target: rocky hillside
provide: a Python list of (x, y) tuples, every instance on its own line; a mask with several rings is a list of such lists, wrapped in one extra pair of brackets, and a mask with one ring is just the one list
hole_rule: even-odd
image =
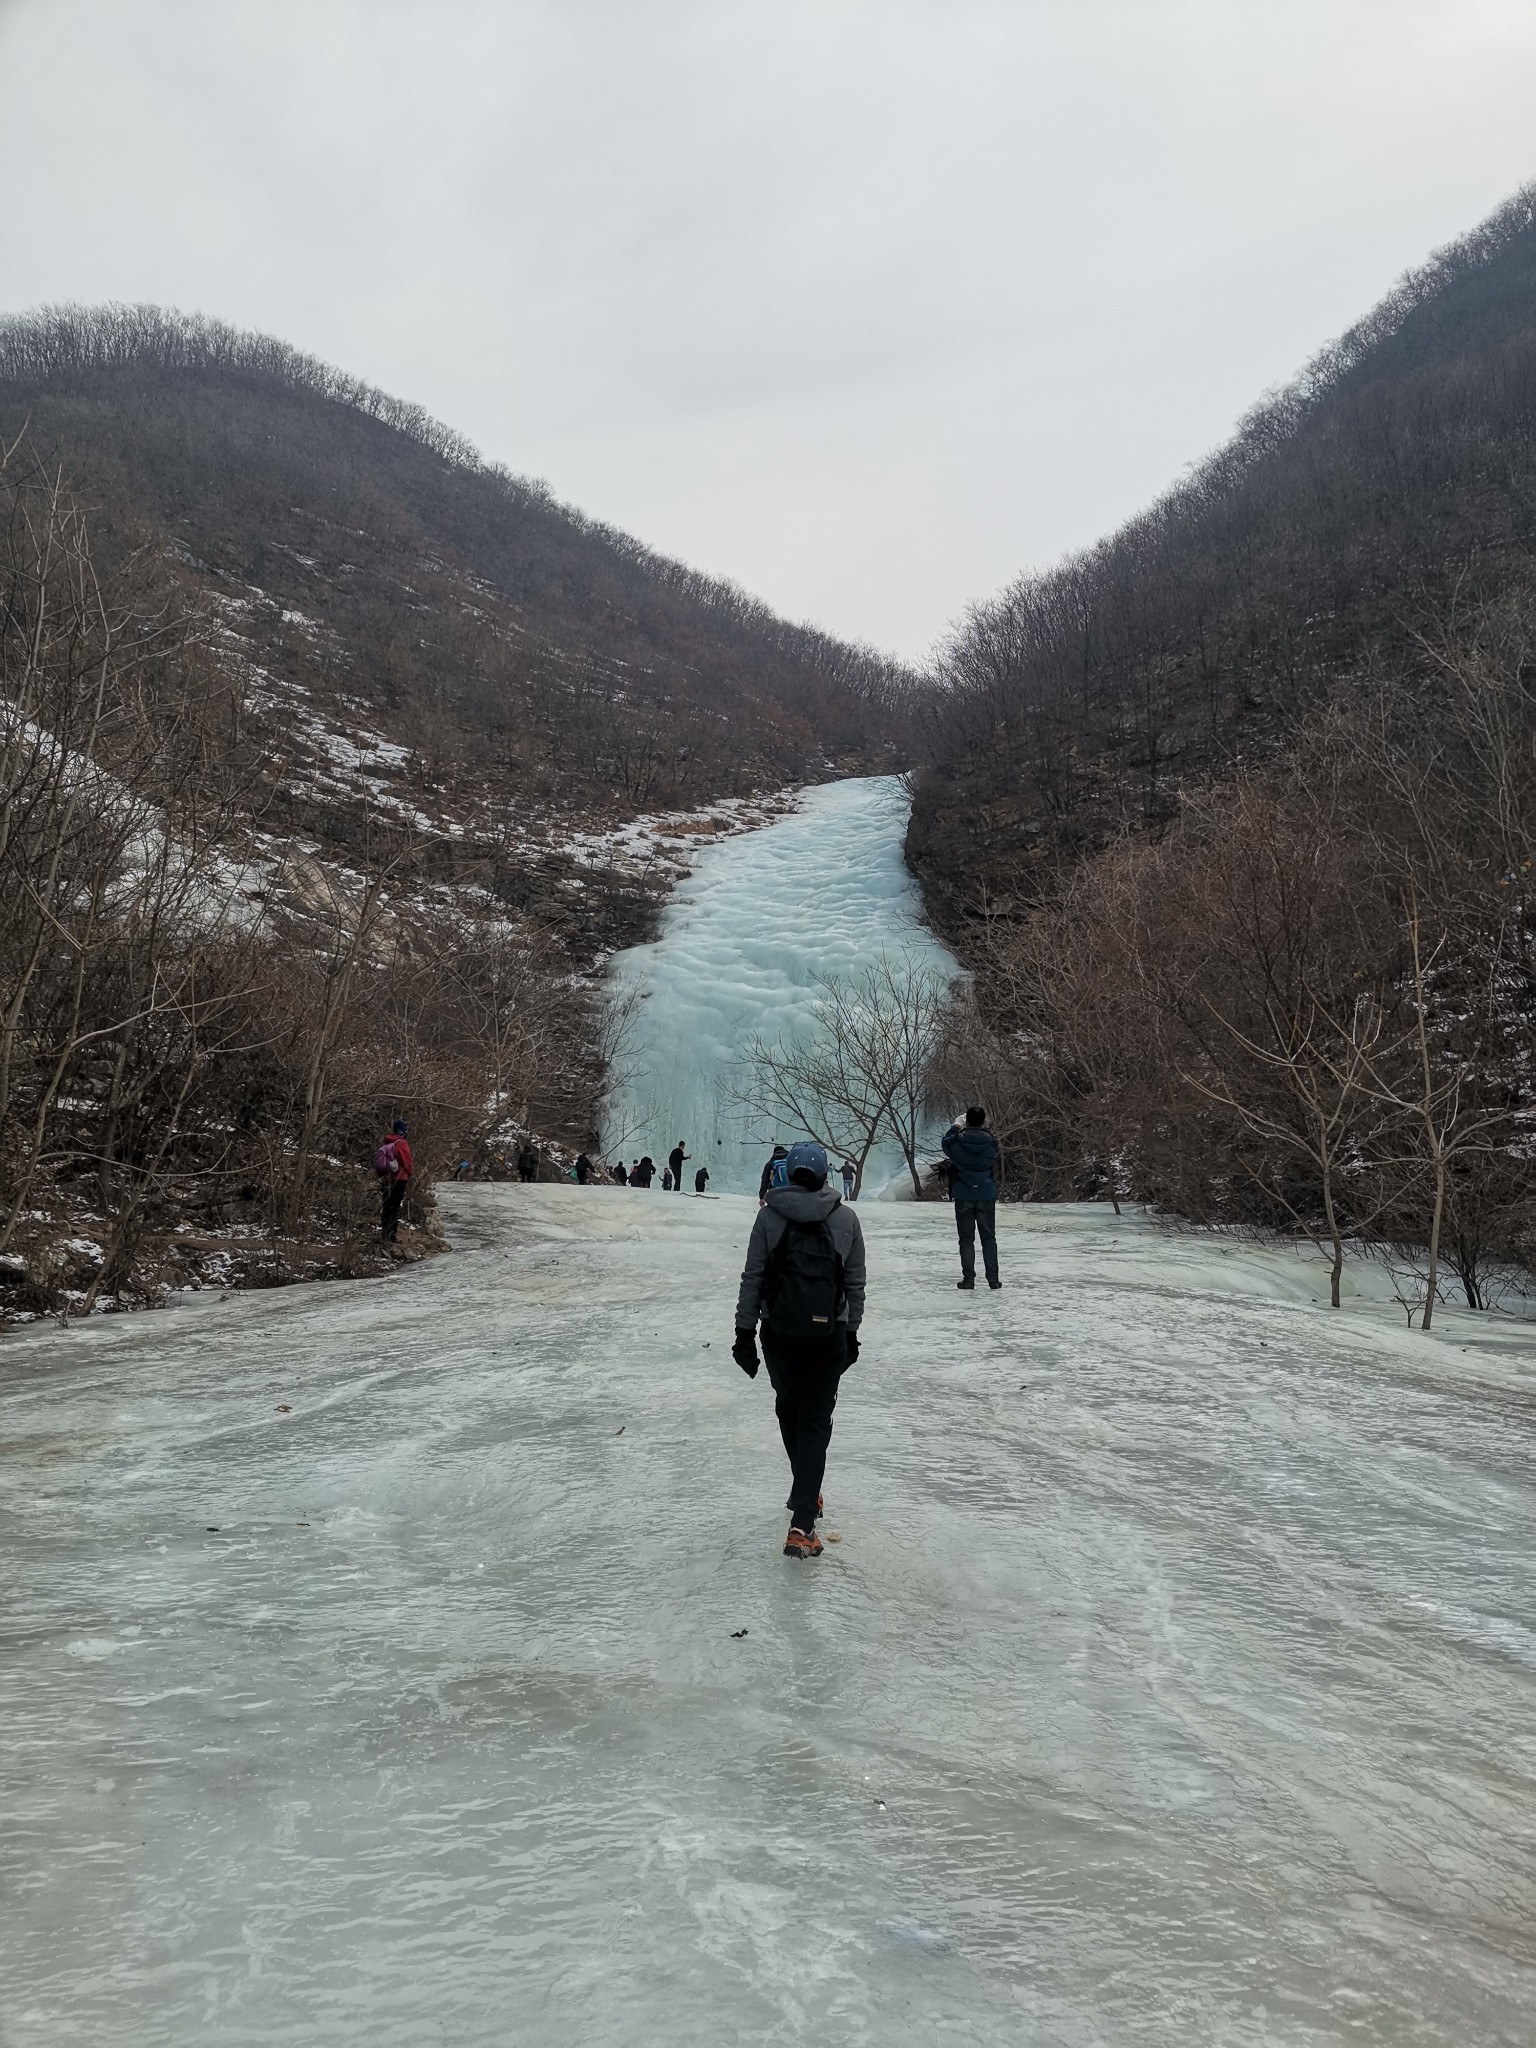
[(608, 950), (636, 939), (700, 838), (751, 823), (786, 785), (895, 765), (911, 680), (883, 658), (780, 620), (736, 588), (697, 575), (493, 468), (438, 423), (274, 342), (142, 308), (56, 311), (0, 324), (0, 1317), (90, 1307), (178, 1283), (368, 1269), (373, 1138), (397, 1113), (408, 1117), (421, 1168), (401, 1247), (425, 1248), (432, 1176), (459, 1163), (492, 1173), (529, 1133), (559, 1162), (590, 1141), (604, 1066), (619, 1050), (600, 1029), (594, 979)]
[(410, 809), (456, 808), (509, 845), (553, 819), (624, 819), (893, 763), (895, 718), (909, 678), (884, 658), (781, 620), (735, 586), (707, 578), (552, 500), (544, 489), (484, 463), (457, 435), (419, 412), (269, 339), (143, 307), (56, 310), (0, 323), (0, 434), (46, 471), (61, 473), (90, 512), (96, 559), (111, 569), (133, 550), (152, 549), (180, 565), (185, 600), (199, 599), (254, 687), (250, 708), (291, 773), (285, 793), (309, 815), (332, 804), (340, 770), (360, 770), (386, 808), (408, 792)]

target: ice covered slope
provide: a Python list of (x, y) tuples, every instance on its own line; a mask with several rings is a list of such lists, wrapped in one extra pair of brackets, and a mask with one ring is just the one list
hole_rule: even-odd
[[(897, 778), (860, 778), (808, 790), (802, 811), (778, 823), (701, 850), (695, 870), (664, 914), (659, 940), (618, 956), (613, 969), (613, 989), (637, 995), (629, 1077), (605, 1105), (604, 1134), (607, 1160), (649, 1152), (659, 1167), (679, 1137), (693, 1156), (686, 1173), (707, 1164), (715, 1189), (755, 1190), (766, 1149), (780, 1132), (743, 1114), (730, 1100), (728, 1081), (749, 1035), (809, 1029), (816, 978), (827, 973), (848, 973), (885, 950), (914, 949), (950, 975), (959, 971), (954, 959), (918, 922), (918, 894), (901, 856), (909, 804)], [(901, 1169), (900, 1153), (888, 1146), (870, 1161), (870, 1191)]]
[(1450, 1311), (1427, 1339), (1379, 1308), (1314, 1308), (1315, 1267), (1172, 1239), (1090, 1212), (1009, 1209), (1002, 1222), (1006, 1292), (959, 1298), (944, 1208), (872, 1204), (866, 1353), (844, 1386), (826, 1491), (839, 1544), (814, 1566), (782, 1560), (784, 1473), (767, 1391), (729, 1361), (733, 1282), (752, 1202), (548, 1187), (449, 1189), (458, 1253), (393, 1282), (292, 1290), (9, 1340), (0, 1355), (5, 1591), (0, 1623), (0, 2037), (8, 2048), (324, 2043), (326, 2048), (624, 2048), (772, 2042), (823, 2048), (1304, 2048), (1527, 2048), (1536, 2001), (1536, 1525), (1530, 1332)]

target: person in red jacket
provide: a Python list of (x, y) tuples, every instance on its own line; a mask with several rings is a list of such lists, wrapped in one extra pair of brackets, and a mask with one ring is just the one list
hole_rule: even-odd
[(393, 1243), (397, 1238), (400, 1212), (413, 1174), (413, 1160), (407, 1137), (408, 1127), (404, 1120), (395, 1119), (391, 1137), (380, 1145), (375, 1156), (375, 1167), (379, 1176), (381, 1192), (381, 1228), (384, 1241)]

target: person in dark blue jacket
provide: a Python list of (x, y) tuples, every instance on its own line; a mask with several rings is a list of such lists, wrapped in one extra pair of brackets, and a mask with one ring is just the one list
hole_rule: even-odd
[(985, 1109), (973, 1106), (967, 1109), (963, 1126), (956, 1122), (944, 1135), (940, 1143), (951, 1168), (953, 1201), (962, 1271), (958, 1289), (973, 1290), (975, 1283), (975, 1236), (980, 1232), (985, 1273), (990, 1289), (1000, 1288), (995, 1226), (996, 1172), (1001, 1150), (994, 1136), (985, 1129)]

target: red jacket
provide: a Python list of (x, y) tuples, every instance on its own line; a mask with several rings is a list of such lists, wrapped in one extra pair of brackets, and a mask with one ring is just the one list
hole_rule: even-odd
[(397, 1181), (409, 1181), (413, 1174), (413, 1161), (409, 1144), (404, 1137), (396, 1135), (390, 1141), (394, 1147), (398, 1164), (396, 1174), (392, 1177)]

